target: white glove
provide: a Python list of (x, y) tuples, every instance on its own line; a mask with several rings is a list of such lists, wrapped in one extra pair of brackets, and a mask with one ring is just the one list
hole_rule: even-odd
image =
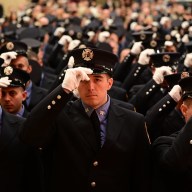
[(191, 25), (188, 29), (189, 35), (190, 37), (192, 34), (192, 27)]
[(139, 42), (135, 42), (132, 47), (131, 49), (131, 53), (137, 55), (139, 55), (141, 52), (142, 46), (142, 42), (141, 41)]
[(74, 40), (73, 40), (69, 43), (68, 50), (69, 51), (70, 51), (77, 47), (81, 42), (80, 40), (76, 39)]
[(178, 85), (174, 85), (170, 92), (168, 93), (177, 103), (181, 98), (181, 87)]
[(24, 16), (23, 19), (24, 22), (29, 23), (31, 19), (29, 16)]
[(62, 27), (57, 27), (55, 31), (54, 32), (54, 36), (60, 37), (65, 31), (66, 30)]
[(10, 65), (12, 59), (16, 59), (17, 53), (13, 51), (9, 51), (11, 52), (6, 52), (1, 54), (0, 57), (1, 58), (4, 60), (4, 63), (0, 66), (5, 67), (7, 66)]
[(171, 67), (167, 66), (161, 66), (163, 67), (156, 68), (153, 76), (153, 80), (158, 84), (159, 84), (163, 83), (164, 79), (164, 76), (167, 75), (173, 74)]
[(94, 31), (90, 31), (86, 34), (89, 36), (88, 41), (92, 41), (93, 37), (94, 39), (95, 33)]
[(70, 90), (68, 91), (73, 91), (77, 88), (78, 88), (80, 81), (88, 81), (91, 79), (88, 76), (88, 74), (92, 74), (94, 72), (91, 69), (83, 67), (79, 67), (77, 68), (67, 69), (66, 72), (65, 77), (62, 83), (62, 87), (65, 89)]
[(107, 31), (102, 31), (104, 32), (100, 32), (98, 36), (98, 41), (101, 42), (106, 42), (107, 39), (110, 35), (111, 34)]
[(68, 41), (68, 43), (72, 41), (72, 38), (68, 35), (64, 35), (59, 39), (58, 43), (61, 45), (65, 45)]
[(8, 87), (12, 81), (13, 80), (9, 80), (9, 77), (1, 77), (0, 80), (0, 87)]
[(187, 29), (185, 28), (189, 27), (189, 25), (190, 25), (188, 21), (183, 21), (181, 24), (182, 29)]
[(189, 42), (189, 38), (188, 34), (185, 34), (182, 38), (182, 42), (184, 43), (188, 43)]
[(73, 68), (74, 64), (74, 57), (72, 55), (69, 59), (68, 64), (67, 63), (68, 68)]
[(192, 53), (188, 53), (188, 55), (187, 53), (184, 61), (184, 65), (189, 68), (192, 67)]
[(170, 33), (172, 37), (176, 37), (175, 36), (178, 32), (178, 30), (172, 30)]
[(149, 64), (150, 59), (150, 55), (155, 53), (154, 49), (145, 49), (145, 50), (141, 52), (139, 56), (138, 63), (142, 65), (146, 65)]
[(164, 44), (164, 46), (169, 46), (167, 47), (172, 46), (174, 45), (172, 41), (165, 41)]
[(77, 88), (73, 90), (73, 94), (75, 98), (80, 98), (80, 96)]

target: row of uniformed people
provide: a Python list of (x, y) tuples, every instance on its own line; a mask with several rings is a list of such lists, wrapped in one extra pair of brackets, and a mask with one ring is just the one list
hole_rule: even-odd
[[(150, 88), (144, 88), (144, 90), (146, 89), (148, 90), (143, 92), (143, 93), (141, 92), (143, 91), (139, 92), (138, 91), (138, 95), (135, 95), (137, 96), (135, 97), (140, 99), (137, 99), (138, 102), (134, 102), (134, 105), (138, 106), (136, 107), (136, 111), (137, 109), (139, 112), (147, 113), (146, 112), (146, 111), (148, 108), (145, 110), (143, 111), (145, 112), (141, 111), (144, 109), (142, 109), (144, 106), (145, 108), (144, 103), (147, 104), (145, 99), (144, 101), (142, 97), (141, 99), (142, 96), (143, 97), (144, 95), (145, 97), (147, 92), (151, 94), (148, 94), (150, 97), (147, 98), (153, 97), (151, 93), (152, 93), (152, 91), (150, 91)], [(135, 65), (132, 65), (133, 69), (131, 69), (131, 73), (133, 74), (133, 77), (136, 71), (136, 75), (139, 71), (138, 69), (140, 68), (136, 68), (139, 66)], [(152, 74), (149, 68), (147, 67), (145, 65), (145, 68), (147, 68), (147, 72), (149, 70), (150, 77), (152, 78)], [(134, 82), (132, 78), (131, 77), (130, 81), (127, 82), (130, 83), (131, 81), (135, 84), (137, 85), (137, 84), (134, 79)], [(153, 127), (154, 129), (155, 124), (159, 121), (157, 120)], [(141, 93), (141, 96), (141, 97), (140, 97), (139, 97), (139, 93), (140, 93)], [(59, 84), (61, 83), (63, 79), (62, 78)], [(159, 91), (160, 88), (159, 85), (158, 87), (157, 85)], [(116, 81), (117, 85), (119, 85), (121, 84), (117, 84), (119, 83), (117, 82)], [(139, 111), (139, 108), (140, 106), (141, 110)], [(159, 131), (158, 129), (154, 131)], [(119, 73), (120, 75), (121, 77), (121, 73)], [(159, 137), (162, 133), (159, 135), (158, 135)], [(148, 59), (150, 58), (145, 57)], [(162, 73), (164, 72), (162, 71), (161, 71)], [(131, 76), (127, 77), (130, 78), (130, 77)], [(152, 119), (150, 118), (149, 118), (150, 120)], [(143, 82), (142, 80), (141, 83)], [(154, 104), (150, 105), (151, 106)], [(141, 67), (143, 67), (142, 65)], [(136, 87), (135, 89), (137, 89)], [(67, 62), (66, 63), (67, 65)], [(153, 89), (153, 86), (152, 87)]]
[[(187, 123), (185, 128), (180, 127), (181, 130), (177, 137), (168, 135), (176, 130), (170, 130), (168, 126), (162, 127), (168, 130), (163, 131), (168, 132), (166, 137), (159, 137), (163, 134), (156, 133), (162, 129), (161, 125), (164, 126), (166, 121), (170, 124), (168, 114), (175, 108), (176, 102), (181, 101), (181, 97), (180, 93), (181, 89), (177, 89), (173, 88), (168, 94), (160, 103), (159, 106), (163, 106), (154, 114), (155, 108), (151, 115), (152, 115), (146, 123), (150, 124), (149, 122), (154, 120), (156, 123), (149, 127), (156, 130), (149, 130), (149, 138), (156, 141), (152, 145), (154, 152), (153, 158), (159, 157), (155, 161), (151, 161), (148, 156), (149, 151), (148, 147), (149, 143), (143, 143), (147, 136), (146, 132), (142, 133), (138, 133), (142, 130), (141, 128), (134, 130), (139, 132), (134, 135), (138, 137), (140, 134), (141, 143), (139, 144), (137, 154), (133, 153), (137, 156), (134, 159), (138, 161), (134, 162), (136, 163), (130, 162), (130, 166), (138, 166), (137, 162), (143, 160), (142, 166), (139, 169), (145, 174), (142, 176), (138, 169), (136, 175), (130, 173), (128, 178), (126, 180), (126, 175), (121, 172), (128, 169), (124, 165), (118, 168), (119, 164), (122, 164), (124, 160), (122, 159), (121, 154), (117, 159), (117, 156), (113, 157), (114, 153), (113, 152), (111, 158), (106, 157), (106, 159), (104, 158), (110, 151), (108, 142), (115, 142), (124, 145), (120, 142), (124, 141), (124, 136), (122, 135), (118, 138), (112, 138), (111, 137), (112, 141), (108, 140), (108, 133), (105, 134), (106, 140), (104, 146), (99, 150), (102, 150), (98, 152), (99, 158), (93, 154), (95, 160), (92, 166), (99, 167), (98, 171), (93, 169), (88, 177), (91, 176), (90, 184), (90, 188), (101, 191), (106, 188), (107, 189), (111, 183), (111, 178), (105, 178), (101, 171), (111, 165), (108, 165), (109, 161), (111, 162), (113, 167), (106, 170), (111, 171), (116, 169), (114, 164), (114, 161), (118, 169), (120, 174), (118, 179), (113, 180), (113, 184), (111, 190), (115, 188), (114, 192), (115, 191), (120, 188), (122, 192), (130, 185), (131, 188), (133, 188), (133, 192), (137, 188), (136, 186), (139, 182), (143, 183), (145, 179), (145, 187), (141, 187), (142, 192), (144, 188), (148, 191), (152, 190), (156, 191), (160, 190), (166, 191), (170, 190), (170, 186), (175, 190), (183, 188), (183, 191), (190, 191), (190, 185), (187, 185), (186, 179), (191, 177), (187, 175), (188, 169), (188, 165), (190, 168), (190, 162), (186, 159), (190, 158), (190, 143), (191, 145), (190, 138), (189, 129), (191, 121), (190, 119), (191, 115), (190, 111), (191, 101), (191, 89), (192, 91), (191, 82), (191, 77), (186, 77), (180, 75), (179, 77), (177, 74), (177, 78), (175, 82), (171, 79), (170, 84), (179, 84), (178, 86), (182, 87), (183, 94), (182, 99), (181, 111)], [(49, 191), (52, 191), (53, 189), (57, 191), (62, 188), (70, 190), (71, 189), (76, 189), (78, 184), (78, 189), (86, 190), (87, 186), (89, 189), (89, 186), (84, 185), (89, 185), (89, 181), (87, 184), (82, 177), (82, 182), (79, 186), (78, 180), (81, 178), (74, 179), (75, 172), (79, 174), (83, 173), (77, 169), (74, 169), (73, 180), (68, 173), (65, 177), (69, 176), (68, 183), (65, 183), (62, 176), (63, 172), (60, 172), (61, 166), (63, 169), (63, 171), (72, 171), (71, 167), (68, 170), (66, 166), (76, 165), (77, 161), (75, 164), (67, 161), (64, 167), (65, 163), (59, 161), (61, 157), (67, 158), (67, 156), (70, 160), (74, 160), (74, 156), (70, 157), (71, 150), (75, 151), (75, 155), (77, 155), (79, 159), (82, 154), (79, 157), (77, 154), (77, 148), (82, 150), (83, 149), (90, 153), (90, 151), (85, 147), (81, 140), (78, 136), (77, 132), (74, 129), (74, 132), (71, 130), (74, 125), (71, 124), (69, 118), (65, 117), (66, 113), (62, 113), (61, 118), (65, 118), (64, 124), (66, 124), (66, 120), (70, 126), (70, 130), (73, 132), (72, 135), (77, 137), (75, 140), (75, 142), (81, 141), (78, 145), (82, 144), (81, 148), (77, 147), (72, 148), (67, 145), (73, 141), (69, 133), (65, 133), (70, 137), (60, 141), (59, 146), (55, 143), (54, 145), (49, 146), (50, 137), (52, 138), (58, 132), (62, 131), (63, 127), (68, 125), (63, 125), (56, 128), (60, 129), (62, 130), (54, 130), (57, 132), (53, 135), (52, 130), (49, 136), (45, 134), (49, 130), (48, 127), (51, 126), (52, 128), (52, 121), (55, 121), (55, 119), (65, 105), (65, 99), (70, 102), (68, 112), (67, 114), (76, 122), (75, 118), (81, 114), (74, 114), (75, 110), (74, 108), (71, 112), (70, 108), (76, 106), (78, 100), (71, 101), (71, 96), (73, 96), (67, 92), (73, 89), (80, 83), (80, 77), (85, 81), (90, 81), (93, 83), (86, 88), (94, 86), (92, 84), (96, 83), (101, 76), (104, 78), (105, 75), (104, 70), (110, 70), (109, 66), (108, 66), (111, 61), (107, 64), (107, 60), (99, 56), (102, 54), (112, 54), (101, 50), (85, 48), (75, 50), (72, 53), (75, 60), (74, 64), (77, 65), (74, 69), (69, 69), (66, 71), (66, 75), (62, 83), (62, 90), (60, 86), (51, 93), (45, 98), (44, 98), (43, 102), (38, 105), (35, 108), (28, 117), (22, 128), (22, 140), (28, 143), (33, 146), (39, 147), (41, 150), (43, 146), (43, 150), (42, 153), (45, 154), (44, 159), (46, 163), (50, 163), (52, 164), (37, 164), (38, 170), (34, 169), (32, 171), (41, 171), (34, 173), (38, 175), (37, 179), (40, 177), (45, 179), (45, 186), (44, 183), (38, 183), (38, 186), (35, 185), (39, 190), (42, 184)], [(140, 119), (137, 112), (130, 112), (121, 107), (119, 108), (114, 100), (111, 98), (112, 105), (116, 104), (116, 110), (118, 110), (118, 114), (111, 114), (113, 118), (117, 118), (116, 115), (119, 116), (120, 111), (122, 110), (123, 114), (126, 110), (128, 115), (123, 118), (121, 117), (118, 122), (118, 125), (113, 119), (109, 119), (109, 121), (113, 121), (114, 125), (110, 124), (112, 125), (107, 129), (112, 129), (112, 127), (117, 126), (120, 128), (117, 128), (125, 133), (122, 129), (125, 125), (127, 131), (129, 132), (132, 128), (136, 128), (133, 122), (137, 122)], [(6, 86), (10, 87), (19, 86), (23, 86), (23, 84), (18, 85), (18, 79), (22, 76), (20, 71), (18, 76), (15, 75), (18, 69), (13, 68), (9, 65), (1, 68), (1, 86), (4, 91), (1, 92), (5, 95)], [(55, 151), (60, 145), (65, 146), (70, 148), (69, 153), (66, 151), (61, 153), (65, 153), (64, 157), (60, 152)], [(78, 66), (84, 67), (88, 67), (90, 69), (95, 70), (93, 76), (88, 76), (91, 78), (97, 78), (93, 80), (85, 79), (87, 78), (85, 74), (93, 73), (86, 68), (85, 72), (83, 68), (78, 68)], [(55, 162), (53, 158), (56, 154), (56, 160), (59, 164), (58, 170), (52, 173), (50, 165), (55, 166)], [(176, 188), (170, 185), (174, 180), (172, 179), (176, 177), (180, 181)], [(149, 167), (152, 166), (154, 165), (152, 174), (157, 174), (151, 178), (147, 172), (152, 169)], [(119, 123), (123, 123), (122, 122), (124, 118), (128, 120), (127, 124), (123, 124), (119, 127)], [(133, 182), (136, 178), (135, 185), (129, 184), (129, 178)], [(126, 141), (132, 142), (139, 142), (136, 138), (131, 141), (129, 139)], [(127, 144), (128, 149), (128, 154), (130, 155), (129, 146), (136, 146)], [(93, 58), (98, 62), (95, 63), (90, 63)], [(81, 92), (81, 88), (79, 94), (82, 95), (82, 99), (85, 91)], [(54, 174), (57, 180), (49, 177)], [(140, 147), (143, 145), (144, 148), (143, 151), (140, 151)], [(97, 68), (97, 63), (101, 63), (100, 68)], [(172, 101), (172, 108), (167, 108)], [(115, 153), (122, 150), (122, 149), (115, 149)], [(45, 171), (45, 176), (41, 175), (43, 170)], [(37, 161), (33, 159), (32, 166)], [(71, 184), (73, 181), (77, 184), (73, 186)], [(49, 121), (42, 120), (49, 117)], [(63, 88), (68, 90), (66, 93), (65, 94)], [(104, 183), (107, 179), (110, 184)], [(80, 160), (85, 163), (85, 159), (84, 158)], [(160, 126), (158, 127), (155, 124), (158, 122)], [(102, 166), (102, 162), (108, 164)], [(173, 78), (176, 74), (171, 74)], [(95, 89), (96, 85), (95, 85), (91, 90)], [(96, 90), (92, 94), (96, 95)], [(99, 84), (101, 83), (102, 80), (99, 80)], [(121, 161), (117, 164), (118, 159)], [(79, 118), (85, 118), (83, 114), (83, 116)], [(126, 160), (126, 154), (125, 156), (122, 154)], [(125, 163), (126, 165), (129, 161), (126, 161)], [(118, 184), (117, 181), (121, 183), (121, 185)], [(9, 77), (5, 80), (4, 77)], [(130, 118), (130, 117), (132, 117), (133, 123)], [(84, 133), (84, 138), (87, 134)], [(67, 140), (67, 143), (62, 143)], [(28, 162), (25, 158), (25, 163)], [(134, 168), (134, 173), (137, 168)], [(86, 171), (86, 168), (81, 171)], [(152, 186), (156, 189), (151, 189)], [(64, 135), (60, 133), (63, 138)], [(44, 180), (37, 180), (44, 182)], [(181, 144), (182, 148), (178, 145)], [(105, 67), (102, 70), (101, 67)], [(156, 120), (156, 116), (159, 116)], [(113, 130), (107, 130), (110, 132)], [(62, 147), (62, 150), (66, 149)], [(186, 153), (185, 150), (189, 150)], [(52, 152), (55, 152), (53, 156)], [(151, 165), (147, 164), (151, 162)], [(112, 173), (116, 175), (116, 172)], [(29, 179), (26, 176), (25, 179)], [(138, 177), (141, 179), (138, 181)], [(155, 188), (160, 185), (157, 189)], [(172, 121), (173, 126), (174, 121)], [(183, 126), (185, 124), (183, 121)], [(159, 138), (155, 140), (158, 136)], [(132, 158), (130, 156), (128, 157), (132, 159)], [(42, 163), (41, 161), (37, 163)], [(143, 172), (144, 168), (146, 170)], [(98, 174), (97, 176), (93, 174)], [(122, 178), (122, 173), (124, 176)], [(29, 181), (34, 181), (33, 179)], [(22, 189), (18, 188), (20, 191)], [(83, 59), (84, 65), (82, 62)], [(84, 86), (87, 86), (86, 83)], [(88, 112), (89, 110), (84, 111)], [(41, 135), (41, 138), (38, 137)], [(88, 61), (86, 60), (88, 57)], [(110, 86), (112, 85), (110, 82)], [(90, 94), (89, 92), (88, 90), (88, 94)], [(97, 103), (96, 101), (96, 105), (98, 105)], [(150, 117), (148, 116), (146, 115), (146, 117)], [(6, 148), (3, 150), (7, 150)], [(112, 158), (114, 158), (112, 162)], [(41, 166), (43, 165), (43, 169)], [(57, 183), (55, 186), (55, 182)], [(138, 191), (141, 189), (137, 189)], [(183, 79), (180, 81), (178, 80)], [(80, 112), (84, 113), (83, 111)], [(143, 128), (144, 130), (144, 123)], [(147, 182), (149, 185), (148, 187)], [(52, 188), (47, 187), (49, 186)], [(164, 114), (167, 113), (167, 115)], [(144, 116), (143, 119), (144, 122)], [(54, 168), (57, 169), (57, 167)], [(6, 177), (3, 178), (6, 179)], [(21, 186), (24, 187), (24, 185)], [(29, 185), (26, 186), (29, 187)], [(94, 51), (92, 52), (89, 51)], [(59, 108), (60, 105), (60, 110)], [(106, 151), (104, 152), (101, 151)], [(30, 173), (32, 172), (27, 172)]]

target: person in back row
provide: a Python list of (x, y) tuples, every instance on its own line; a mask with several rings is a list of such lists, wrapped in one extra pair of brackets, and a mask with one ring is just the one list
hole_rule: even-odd
[(1, 93), (0, 102), (3, 109), (10, 113), (23, 117), (27, 117), (27, 116), (29, 113), (23, 104), (27, 97), (27, 92), (25, 91), (26, 85), (26, 84), (30, 79), (30, 78), (29, 74), (22, 70), (16, 69), (14, 69), (10, 66), (6, 66), (8, 67), (0, 67), (0, 73), (1, 77), (7, 77), (12, 80), (11, 81), (10, 85), (6, 87), (2, 87), (1, 89)]
[[(7, 108), (1, 97), (0, 114), (0, 167), (0, 186), (1, 192), (35, 192), (42, 192), (41, 177), (39, 163), (39, 159), (36, 155), (36, 150), (32, 147), (25, 144), (19, 139), (18, 135), (21, 124), (26, 120), (20, 116), (9, 113), (11, 108)], [(17, 69), (13, 69), (9, 65), (8, 68), (0, 68), (1, 72), (0, 84), (0, 88), (4, 90), (13, 89), (9, 93), (14, 96), (16, 91), (20, 92), (24, 88), (20, 88), (25, 84), (25, 77), (26, 76), (22, 77), (23, 73), (19, 73)], [(0, 58), (0, 64), (3, 64), (3, 60)], [(3, 91), (2, 97), (4, 97), (5, 92)]]
[[(22, 70), (23, 70), (29, 74), (29, 76), (32, 71), (32, 67), (29, 63), (29, 61), (27, 55), (27, 51), (28, 49), (26, 44), (18, 41), (13, 41), (15, 42), (6, 42), (2, 47), (0, 50), (1, 54), (1, 58), (6, 59), (8, 56), (10, 59), (10, 65), (15, 68)], [(30, 112), (33, 107), (38, 103), (46, 96), (47, 92), (47, 90), (37, 86), (30, 79), (27, 83), (26, 85), (27, 97), (25, 102), (24, 103), (25, 106), (28, 111)], [(17, 53), (13, 56), (12, 57), (12, 52), (16, 52)]]

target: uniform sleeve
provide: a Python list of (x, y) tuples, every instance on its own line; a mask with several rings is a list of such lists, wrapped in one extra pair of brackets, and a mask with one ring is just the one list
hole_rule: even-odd
[(159, 137), (154, 143), (153, 146), (153, 151), (155, 158), (157, 162), (161, 167), (166, 169), (171, 170), (182, 172), (187, 170), (191, 161), (192, 155), (192, 117), (186, 124), (181, 131), (177, 134), (173, 134), (170, 136)]
[(60, 84), (54, 91), (53, 91), (48, 95), (33, 109), (21, 128), (20, 133), (20, 139), (26, 143), (33, 145), (37, 147), (42, 147), (47, 144), (48, 140), (49, 142), (53, 136), (54, 130), (54, 121), (57, 117), (66, 104), (71, 98), (73, 94), (68, 94), (64, 92), (64, 91)]

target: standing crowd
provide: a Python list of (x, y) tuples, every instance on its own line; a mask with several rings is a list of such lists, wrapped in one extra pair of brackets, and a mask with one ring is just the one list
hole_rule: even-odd
[(192, 178), (192, 11), (192, 2), (188, 1), (164, 0), (139, 1), (127, 0), (114, 1), (108, 0), (101, 4), (96, 1), (82, 0), (77, 1), (53, 0), (39, 0), (20, 5), (17, 9), (10, 9), (9, 15), (3, 16), (3, 6), (1, 6), (0, 23), (0, 171), (0, 192), (51, 192), (70, 191), (89, 192), (93, 191), (102, 192), (188, 192), (192, 191), (192, 186), (190, 182)]

